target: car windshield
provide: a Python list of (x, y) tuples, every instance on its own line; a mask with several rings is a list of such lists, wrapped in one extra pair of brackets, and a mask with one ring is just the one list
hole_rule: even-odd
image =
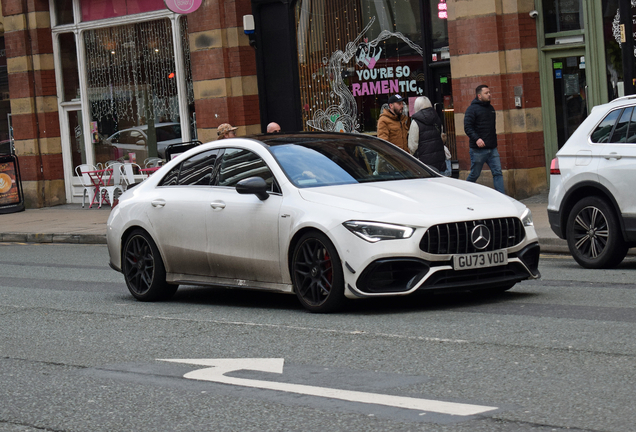
[(362, 136), (354, 137), (345, 135), (341, 138), (309, 137), (292, 136), (286, 139), (266, 141), (270, 146), (270, 150), (287, 176), (294, 185), (300, 188), (383, 181), (429, 178), (434, 176), (423, 165), (396, 147), (378, 140)]

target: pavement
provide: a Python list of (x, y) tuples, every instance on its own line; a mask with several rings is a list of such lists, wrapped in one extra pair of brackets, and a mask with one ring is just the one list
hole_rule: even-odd
[[(0, 215), (0, 242), (47, 243), (106, 244), (106, 223), (111, 210), (108, 206), (88, 208), (82, 208), (80, 204), (67, 204), (58, 206), (35, 209), (28, 209), (22, 212)], [(559, 238), (550, 230), (547, 213), (548, 194), (543, 193), (521, 201), (532, 210), (535, 227), (542, 251), (552, 253), (568, 253), (567, 242)]]

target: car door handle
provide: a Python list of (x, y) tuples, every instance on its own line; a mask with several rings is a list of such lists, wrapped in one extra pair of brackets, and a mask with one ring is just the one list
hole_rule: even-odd
[(223, 201), (214, 201), (216, 202), (211, 202), (210, 205), (213, 209), (223, 209), (227, 206), (226, 205)]
[(156, 199), (151, 201), (151, 205), (154, 207), (156, 207), (160, 208), (165, 206), (166, 202), (165, 200), (161, 199)]
[(623, 157), (622, 156), (615, 152), (611, 152), (612, 153), (608, 153), (610, 154), (603, 157), (608, 160), (614, 159), (619, 160)]

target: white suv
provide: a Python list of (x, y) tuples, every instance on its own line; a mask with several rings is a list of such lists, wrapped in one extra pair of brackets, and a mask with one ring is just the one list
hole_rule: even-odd
[(624, 259), (629, 247), (636, 246), (636, 96), (627, 96), (593, 108), (591, 113), (557, 153), (551, 164), (548, 215), (552, 230), (560, 237), (566, 239), (572, 255), (581, 266), (588, 268), (610, 268), (616, 266)]

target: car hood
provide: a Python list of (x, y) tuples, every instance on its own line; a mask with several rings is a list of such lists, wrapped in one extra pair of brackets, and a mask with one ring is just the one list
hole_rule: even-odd
[(359, 213), (386, 214), (427, 215), (447, 220), (457, 215), (457, 220), (510, 216), (519, 216), (525, 208), (523, 204), (490, 188), (469, 182), (445, 178), (420, 179), (380, 182), (299, 189), (301, 197), (310, 202)]

